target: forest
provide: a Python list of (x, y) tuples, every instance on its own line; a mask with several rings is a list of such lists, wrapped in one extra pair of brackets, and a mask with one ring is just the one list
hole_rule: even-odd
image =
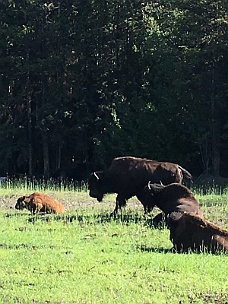
[(91, 171), (106, 168), (114, 157), (128, 155), (178, 163), (187, 169), (195, 176), (206, 174), (217, 176), (228, 177), (228, 0), (159, 0), (153, 1), (129, 0), (55, 0), (51, 1), (31, 0), (1, 0), (0, 5), (0, 127), (0, 176), (14, 176), (23, 175), (50, 178), (62, 175), (69, 178), (86, 179)]

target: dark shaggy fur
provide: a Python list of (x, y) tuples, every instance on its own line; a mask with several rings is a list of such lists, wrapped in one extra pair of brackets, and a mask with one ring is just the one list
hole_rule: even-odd
[(174, 211), (183, 213), (188, 211), (188, 213), (192, 212), (201, 216), (203, 216), (203, 211), (202, 211), (198, 202), (195, 198), (192, 192), (185, 186), (178, 183), (174, 183), (167, 185), (155, 184), (149, 183), (144, 189), (141, 196), (141, 200), (148, 206), (149, 211), (152, 210), (155, 205), (161, 209), (165, 214), (166, 216)]
[(90, 196), (96, 198), (101, 202), (105, 194), (110, 193), (117, 193), (116, 206), (114, 210), (114, 215), (121, 207), (126, 205), (126, 201), (133, 196), (137, 196), (142, 203), (144, 207), (145, 212), (148, 212), (148, 206), (140, 199), (142, 191), (149, 181), (156, 183), (162, 182), (163, 184), (167, 184), (175, 182), (180, 183), (182, 182), (184, 176), (191, 178), (191, 174), (186, 170), (177, 164), (165, 162), (159, 162), (143, 158), (129, 157), (122, 157), (116, 158), (112, 161), (111, 165), (107, 170), (94, 172), (89, 176), (88, 187)]
[(228, 231), (223, 229), (201, 217), (198, 215), (191, 213), (190, 214), (186, 213), (183, 214), (174, 212), (170, 214), (168, 218), (170, 229), (170, 239), (173, 243), (175, 249), (179, 252), (187, 252), (190, 250), (198, 252), (205, 251), (205, 250), (209, 252), (214, 253), (221, 251), (228, 253)]

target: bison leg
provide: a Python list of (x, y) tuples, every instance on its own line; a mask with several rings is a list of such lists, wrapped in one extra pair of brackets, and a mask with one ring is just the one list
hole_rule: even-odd
[(159, 227), (163, 226), (163, 224), (167, 225), (167, 216), (162, 212), (158, 214), (153, 218), (152, 222), (153, 221), (154, 228), (155, 227)]
[(149, 204), (144, 203), (143, 201), (138, 198), (142, 204), (144, 208), (144, 213), (146, 214), (151, 212), (153, 208), (154, 207), (147, 205)]
[(35, 214), (37, 210), (37, 207), (32, 201), (27, 204), (27, 208), (31, 213), (32, 214), (34, 215)]
[(114, 216), (115, 217), (119, 209), (120, 211), (122, 207), (126, 206), (126, 199), (122, 197), (118, 194), (116, 198), (116, 205), (114, 210), (111, 214), (111, 216)]
[(212, 242), (211, 247), (212, 253), (216, 253), (218, 251), (223, 251), (227, 253), (228, 253), (228, 239), (225, 237), (218, 235), (213, 235), (212, 237), (211, 244)]
[(151, 200), (146, 197), (145, 196), (143, 192), (141, 192), (136, 195), (136, 196), (141, 203), (143, 205), (145, 214), (150, 213), (153, 209), (155, 205), (155, 204), (150, 201)]

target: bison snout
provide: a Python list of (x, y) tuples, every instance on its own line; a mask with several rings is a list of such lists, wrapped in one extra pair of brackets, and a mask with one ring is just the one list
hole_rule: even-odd
[(24, 209), (24, 206), (20, 204), (16, 204), (15, 207), (15, 209), (20, 210)]
[(101, 202), (103, 198), (103, 194), (98, 193), (94, 191), (90, 190), (89, 194), (90, 196), (91, 197), (96, 198), (98, 202)]
[(97, 197), (97, 201), (100, 202), (103, 200), (103, 195)]

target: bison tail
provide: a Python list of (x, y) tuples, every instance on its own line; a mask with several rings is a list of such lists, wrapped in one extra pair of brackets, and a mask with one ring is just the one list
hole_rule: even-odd
[(179, 167), (181, 170), (184, 176), (188, 178), (188, 179), (192, 179), (192, 176), (190, 172), (183, 168), (184, 167), (179, 166)]

